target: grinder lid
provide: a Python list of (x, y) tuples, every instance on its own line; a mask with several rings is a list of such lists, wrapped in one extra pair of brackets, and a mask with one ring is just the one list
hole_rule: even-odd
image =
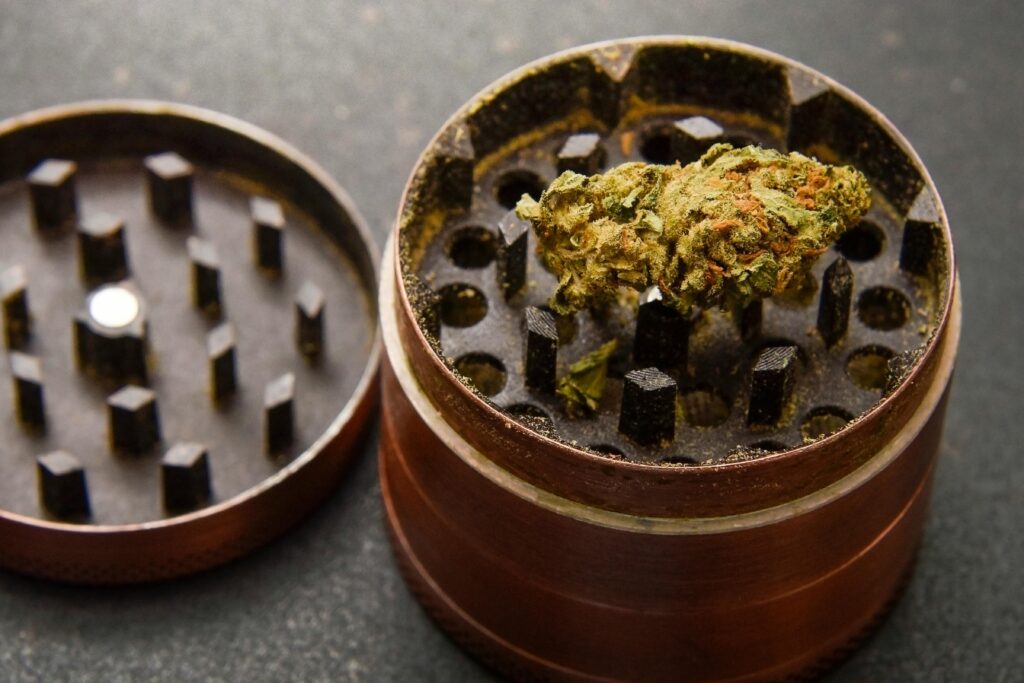
[(286, 530), (334, 488), (374, 407), (378, 350), (375, 290), (377, 251), (364, 221), (344, 191), (317, 165), (275, 136), (231, 117), (187, 106), (147, 101), (102, 101), (49, 108), (0, 123), (0, 256), (5, 337), (13, 392), (0, 392), (0, 435), (5, 476), (0, 479), (0, 566), (46, 578), (91, 583), (114, 583), (162, 579), (195, 571), (235, 558)]

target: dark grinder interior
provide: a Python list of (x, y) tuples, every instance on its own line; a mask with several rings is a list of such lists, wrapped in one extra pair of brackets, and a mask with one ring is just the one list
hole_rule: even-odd
[[(405, 288), (422, 328), (443, 360), (486, 400), (543, 435), (596, 452), (639, 462), (686, 465), (732, 462), (792, 448), (839, 431), (894, 390), (929, 343), (946, 303), (950, 274), (948, 233), (926, 171), (883, 121), (843, 89), (802, 66), (728, 46), (652, 45), (635, 48), (611, 46), (529, 68), (471, 102), (445, 126), (414, 175), (401, 216), (400, 245)], [(873, 205), (868, 214), (821, 257), (800, 292), (735, 311), (703, 310), (681, 318), (649, 293), (608, 316), (584, 310), (572, 317), (557, 317), (545, 308), (556, 281), (538, 259), (529, 225), (510, 211), (524, 192), (535, 197), (563, 170), (595, 173), (624, 162), (689, 163), (718, 141), (800, 151), (828, 163), (853, 165), (872, 182)], [(569, 417), (551, 385), (570, 365), (614, 337), (621, 342), (609, 365), (609, 380), (595, 417)]]
[(67, 116), (8, 131), (0, 144), (0, 258), (11, 391), (0, 393), (4, 467), (0, 493), (3, 510), (35, 518), (106, 525), (159, 521), (224, 502), (263, 483), (320, 441), (358, 386), (372, 353), (374, 316), (365, 264), (357, 262), (354, 232), (320, 190), (299, 179), (299, 169), (273, 151), (188, 117), (105, 112)]

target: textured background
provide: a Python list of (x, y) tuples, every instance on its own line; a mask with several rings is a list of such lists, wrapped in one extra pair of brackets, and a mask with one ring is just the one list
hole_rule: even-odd
[[(743, 40), (803, 61), (856, 90), (892, 119), (915, 146), (934, 176), (951, 217), (964, 289), (964, 333), (930, 522), (916, 575), (902, 601), (875, 636), (827, 681), (1020, 681), (1024, 667), (1024, 467), (1018, 447), (1024, 438), (1019, 399), (1024, 394), (1022, 242), (1018, 236), (1024, 225), (1024, 69), (1020, 68), (1021, 5), (1014, 2), (697, 2), (444, 2), (432, 8), (422, 2), (93, 2), (0, 0), (0, 117), (62, 102), (101, 97), (148, 97), (183, 101), (232, 114), (276, 132), (319, 160), (354, 196), (381, 244), (391, 224), (402, 186), (418, 153), (449, 113), (492, 80), (522, 63), (569, 46), (601, 39), (653, 33), (702, 34)], [(0, 679), (10, 681), (226, 680), (481, 681), (492, 678), (436, 630), (403, 587), (385, 542), (372, 441), (336, 497), (286, 538), (242, 561), (198, 577), (156, 586), (113, 590), (76, 589), (0, 574)]]

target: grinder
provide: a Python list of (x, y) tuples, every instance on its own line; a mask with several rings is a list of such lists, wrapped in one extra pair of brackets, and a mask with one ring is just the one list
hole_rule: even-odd
[(3, 476), (0, 480), (0, 566), (38, 576), (82, 583), (123, 583), (176, 577), (235, 558), (285, 531), (333, 489), (374, 406), (376, 379), (375, 251), (364, 223), (342, 190), (308, 159), (270, 134), (226, 116), (186, 106), (146, 101), (110, 101), (61, 106), (0, 122), (0, 278), (10, 391), (0, 392)]
[[(411, 589), (443, 628), (486, 663), (516, 678), (568, 680), (775, 681), (808, 677), (835, 662), (878, 622), (909, 576), (922, 531), (959, 333), (959, 299), (948, 222), (931, 179), (909, 144), (882, 115), (853, 93), (803, 65), (752, 47), (710, 39), (648, 38), (581, 47), (529, 64), (485, 89), (450, 119), (422, 154), (405, 189), (393, 238), (385, 251), (379, 300), (385, 351), (380, 473), (388, 525), (397, 557)], [(621, 315), (591, 309), (558, 316), (548, 300), (558, 281), (537, 255), (536, 237), (514, 208), (524, 195), (535, 198), (563, 171), (595, 174), (628, 161), (688, 164), (720, 142), (792, 151), (858, 169), (871, 184), (872, 208), (817, 261), (795, 295), (756, 302), (738, 310), (672, 311), (657, 290), (643, 292)], [(599, 348), (607, 348), (605, 384), (591, 411), (568, 411), (556, 386)]]

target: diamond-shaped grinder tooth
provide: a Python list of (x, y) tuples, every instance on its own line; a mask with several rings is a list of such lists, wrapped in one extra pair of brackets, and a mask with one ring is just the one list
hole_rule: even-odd
[(234, 327), (229, 321), (219, 325), (209, 332), (207, 338), (207, 349), (210, 393), (215, 402), (222, 402), (237, 391), (236, 341)]
[(323, 291), (311, 282), (305, 281), (299, 290), (295, 298), (295, 343), (300, 353), (311, 359), (317, 358), (321, 354), (323, 347), (325, 304), (325, 297)]
[(264, 197), (252, 197), (250, 206), (253, 225), (254, 257), (258, 267), (269, 274), (280, 274), (284, 267), (284, 239), (285, 221), (283, 209), (278, 202)]
[(82, 278), (89, 287), (126, 278), (130, 271), (123, 220), (107, 214), (99, 213), (86, 216), (80, 221), (77, 229), (79, 253), (79, 265)]
[(798, 347), (786, 345), (765, 348), (757, 355), (751, 375), (751, 385), (747, 419), (748, 425), (769, 426), (777, 424), (782, 417), (792, 392), (798, 360)]
[(110, 441), (112, 449), (125, 454), (138, 455), (148, 452), (162, 439), (156, 397), (153, 391), (139, 386), (127, 385), (107, 398)]
[(198, 309), (215, 316), (220, 314), (222, 309), (222, 284), (220, 259), (213, 244), (207, 241), (193, 236), (187, 239), (187, 249), (190, 261), (192, 297), (193, 303)]
[(291, 445), (294, 439), (294, 412), (295, 376), (291, 373), (287, 373), (269, 382), (266, 386), (264, 394), (264, 427), (266, 451), (270, 454), (275, 454), (285, 450)]
[(194, 171), (191, 164), (175, 152), (166, 152), (144, 158), (148, 195), (152, 212), (162, 221), (169, 224), (180, 225), (191, 224), (193, 219), (193, 179)]
[(171, 512), (180, 512), (196, 509), (207, 504), (211, 496), (208, 450), (202, 443), (176, 443), (167, 451), (161, 462), (162, 499), (165, 509)]
[(763, 309), (763, 301), (757, 300), (733, 312), (741, 339), (746, 342), (752, 341), (760, 335), (764, 318)]
[(525, 344), (525, 382), (528, 387), (550, 393), (555, 387), (557, 356), (559, 344), (556, 320), (552, 313), (543, 309), (531, 306), (526, 308), (524, 312)]
[(601, 144), (601, 137), (595, 133), (580, 133), (569, 136), (557, 154), (557, 164), (559, 172), (572, 171), (585, 175), (592, 175), (598, 173), (604, 165), (606, 160), (606, 153)]
[(655, 285), (641, 294), (636, 321), (633, 355), (636, 362), (641, 365), (650, 365), (669, 370), (686, 362), (690, 324), (687, 318), (664, 302), (663, 294)]
[(14, 388), (15, 405), (18, 418), (22, 424), (32, 430), (41, 431), (45, 430), (46, 424), (46, 414), (41, 363), (37, 357), (15, 351), (10, 354), (10, 360), (11, 372)]
[(679, 120), (673, 124), (671, 138), (672, 155), (677, 160), (686, 163), (699, 157), (714, 144), (724, 140), (724, 131), (720, 125), (704, 116), (695, 116)]
[(52, 515), (65, 520), (73, 520), (87, 518), (91, 515), (91, 507), (85, 472), (77, 458), (65, 451), (56, 451), (37, 457), (37, 476), (40, 505)]
[(830, 347), (838, 343), (846, 334), (848, 327), (854, 281), (854, 277), (846, 259), (839, 257), (826, 269), (822, 282), (817, 320), (817, 328), (826, 345)]
[(47, 159), (38, 164), (28, 175), (29, 192), (36, 227), (41, 232), (50, 232), (73, 224), (77, 215), (77, 202), (75, 182), (77, 166), (73, 161), (58, 159)]
[(530, 225), (528, 221), (519, 218), (514, 210), (508, 212), (499, 223), (500, 245), (498, 259), (498, 278), (501, 289), (506, 299), (510, 298), (521, 290), (526, 282)]
[(675, 432), (675, 425), (677, 384), (674, 379), (657, 368), (649, 367), (629, 372), (624, 379), (619, 421), (619, 431), (641, 444), (650, 445), (673, 439)]
[(28, 282), (24, 267), (17, 265), (5, 270), (0, 276), (0, 295), (2, 295), (4, 335), (5, 342), (8, 348), (16, 349), (21, 348), (26, 344), (31, 330), (31, 319), (28, 298)]

